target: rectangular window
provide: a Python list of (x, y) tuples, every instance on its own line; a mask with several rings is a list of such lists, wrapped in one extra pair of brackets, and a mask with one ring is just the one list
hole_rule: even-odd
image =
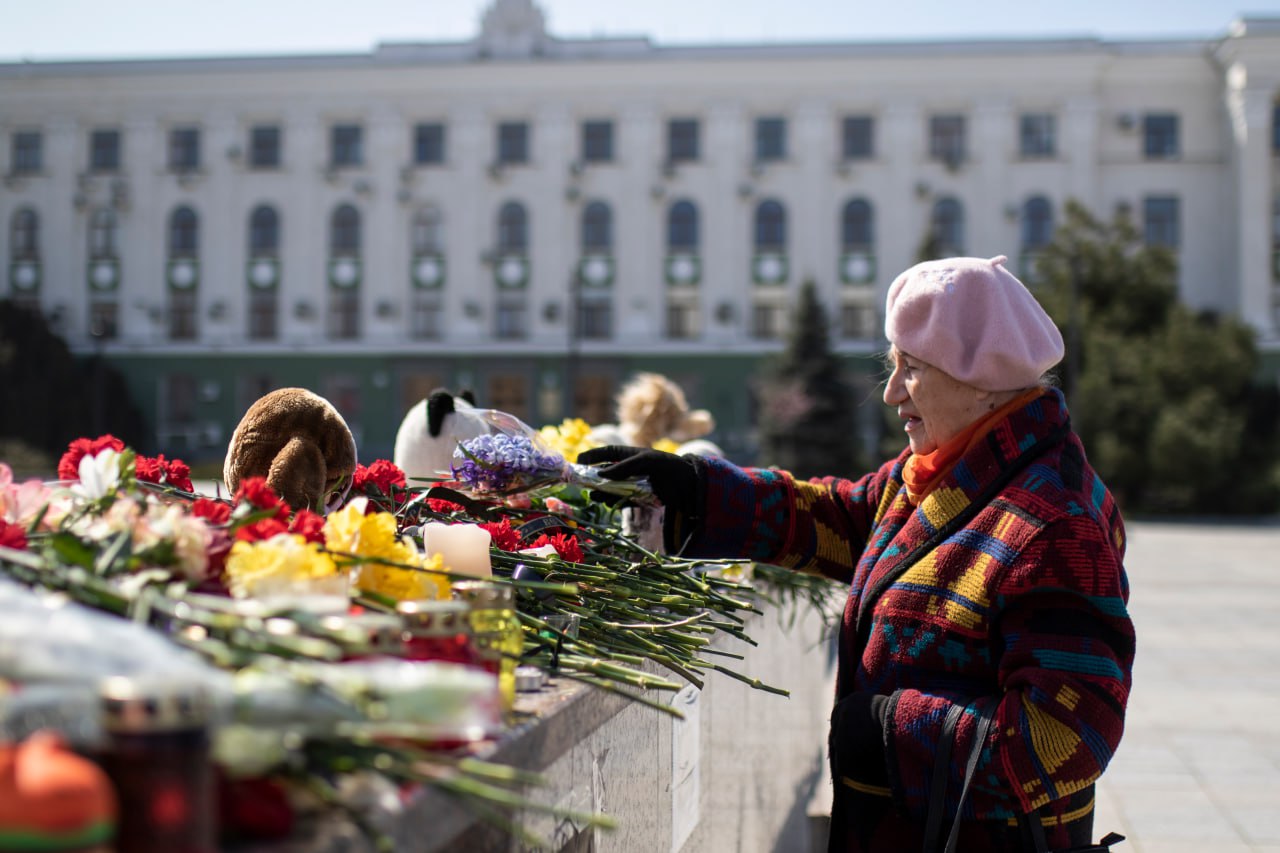
[(952, 167), (957, 166), (964, 161), (966, 154), (965, 137), (966, 123), (964, 115), (932, 115), (929, 120), (929, 150), (931, 159), (938, 161)]
[(697, 333), (696, 321), (697, 317), (695, 306), (687, 303), (671, 301), (667, 304), (665, 336), (669, 339), (680, 340), (687, 340), (695, 338)]
[(436, 340), (441, 338), (443, 334), (443, 312), (438, 298), (418, 295), (412, 302), (410, 314), (410, 337), (416, 340)]
[(200, 131), (196, 128), (184, 127), (171, 129), (169, 133), (169, 169), (173, 172), (188, 172), (197, 170), (200, 165)]
[(1028, 113), (1020, 116), (1020, 155), (1024, 158), (1032, 159), (1053, 158), (1056, 153), (1056, 123), (1054, 114), (1044, 113)]
[(578, 375), (575, 379), (572, 398), (574, 414), (590, 424), (607, 423), (614, 415), (616, 410), (614, 381), (610, 375)]
[(760, 162), (784, 160), (787, 156), (786, 133), (786, 119), (778, 117), (756, 118), (755, 125), (755, 162)]
[(121, 159), (121, 138), (119, 130), (96, 130), (91, 133), (90, 140), (90, 170), (94, 172), (115, 172), (120, 169)]
[(879, 328), (877, 311), (874, 306), (863, 304), (847, 303), (840, 306), (840, 338), (855, 340), (870, 340), (876, 338)]
[(255, 169), (275, 169), (281, 166), (281, 128), (270, 124), (251, 127), (250, 135), (249, 166)]
[(1280, 155), (1280, 102), (1273, 107), (1272, 140), (1273, 152)]
[(507, 300), (500, 300), (497, 305), (495, 311), (495, 337), (502, 340), (517, 340), (524, 339), (527, 335), (526, 305), (523, 301)]
[(579, 305), (579, 315), (578, 332), (581, 339), (588, 340), (606, 340), (612, 337), (612, 302), (608, 299), (583, 299)]
[(186, 290), (172, 289), (169, 293), (168, 316), (168, 336), (170, 340), (179, 341), (186, 341), (195, 340), (198, 332), (197, 325), (197, 297), (196, 292), (193, 288)]
[(696, 162), (700, 158), (699, 145), (699, 123), (697, 119), (673, 119), (668, 122), (667, 145), (667, 163)]
[(15, 175), (39, 173), (42, 169), (42, 134), (38, 131), (18, 131), (13, 134), (12, 141), (10, 172)]
[(445, 126), (440, 122), (418, 123), (414, 129), (414, 163), (418, 165), (442, 165), (445, 161)]
[(525, 122), (504, 122), (499, 124), (497, 134), (498, 161), (503, 164), (525, 164), (529, 162), (529, 125)]
[(1143, 218), (1144, 240), (1147, 245), (1164, 247), (1176, 250), (1180, 246), (1179, 199), (1173, 196), (1152, 196), (1144, 199), (1143, 208)]
[(762, 340), (771, 340), (781, 338), (783, 334), (784, 306), (768, 303), (759, 303), (752, 306), (751, 321), (751, 337)]
[(528, 418), (530, 391), (530, 384), (526, 376), (519, 374), (493, 375), (488, 380), (488, 393), (484, 398), (492, 408), (511, 414), (522, 419)]
[(278, 333), (278, 297), (275, 291), (251, 288), (248, 310), (248, 338), (255, 341), (276, 340)]
[(89, 332), (92, 337), (103, 340), (113, 340), (117, 338), (119, 333), (119, 326), (118, 321), (119, 307), (116, 301), (101, 300), (91, 302), (89, 308)]
[(612, 162), (613, 158), (613, 123), (607, 120), (583, 121), (582, 128), (582, 161), (590, 163)]
[(1145, 114), (1143, 120), (1144, 156), (1149, 159), (1165, 159), (1177, 157), (1180, 153), (1179, 138), (1179, 117), (1175, 114)]
[(328, 338), (332, 340), (354, 340), (360, 337), (360, 307), (359, 294), (352, 289), (330, 288), (329, 297), (328, 326)]
[(842, 122), (842, 155), (844, 160), (856, 160), (871, 159), (874, 155), (874, 120), (872, 116), (863, 115), (845, 116)]
[(331, 130), (331, 150), (330, 165), (337, 168), (346, 167), (357, 167), (363, 164), (362, 137), (362, 127), (358, 125), (343, 124), (333, 126)]

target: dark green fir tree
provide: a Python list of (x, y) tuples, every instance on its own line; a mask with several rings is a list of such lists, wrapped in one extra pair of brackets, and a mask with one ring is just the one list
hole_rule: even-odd
[(841, 362), (830, 349), (827, 313), (818, 299), (814, 284), (810, 280), (801, 287), (786, 348), (780, 356), (767, 366), (757, 386), (760, 408), (761, 462), (765, 465), (779, 467), (802, 479), (828, 475), (855, 477), (864, 470), (858, 457), (856, 402), (850, 384), (844, 379)]
[(1061, 374), (1073, 420), (1091, 461), (1127, 512), (1273, 515), (1280, 507), (1280, 397), (1274, 379), (1260, 379), (1260, 361), (1252, 329), (1236, 319), (1193, 309), (1178, 300), (1176, 256), (1166, 248), (1146, 245), (1126, 215), (1102, 222), (1076, 203), (1068, 203), (1061, 226), (1036, 269), (1036, 294), (1061, 328), (1068, 345)]

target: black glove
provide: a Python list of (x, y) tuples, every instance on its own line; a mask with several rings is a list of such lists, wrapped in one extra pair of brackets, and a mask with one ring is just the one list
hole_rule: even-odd
[[(647, 477), (657, 500), (668, 509), (664, 517), (664, 541), (669, 553), (678, 553), (700, 524), (704, 503), (703, 460), (696, 456), (681, 456), (661, 451), (636, 447), (612, 445), (587, 450), (579, 454), (577, 460), (579, 464), (598, 465), (597, 472), (604, 478), (617, 480)], [(620, 495), (592, 490), (588, 496), (594, 501), (614, 505), (622, 500)]]
[(841, 777), (847, 777), (860, 782), (876, 785), (888, 785), (884, 738), (884, 722), (889, 706), (889, 696), (865, 692), (854, 692), (841, 699), (832, 711), (829, 745), (832, 774), (837, 786)]

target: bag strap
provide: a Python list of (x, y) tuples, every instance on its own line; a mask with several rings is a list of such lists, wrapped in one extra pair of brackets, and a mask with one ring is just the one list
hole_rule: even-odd
[(950, 768), (951, 754), (953, 749), (955, 728), (964, 711), (964, 706), (952, 704), (944, 720), (934, 764), (926, 820), (923, 853), (936, 853), (940, 831)]
[(977, 712), (977, 724), (973, 743), (966, 763), (962, 787), (957, 802), (955, 816), (944, 849), (944, 853), (955, 853), (963, 808), (969, 792), (978, 761), (984, 748), (993, 717), (982, 713), (975, 703), (974, 707)]

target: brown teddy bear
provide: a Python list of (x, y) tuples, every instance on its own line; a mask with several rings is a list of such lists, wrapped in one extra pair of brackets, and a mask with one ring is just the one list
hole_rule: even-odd
[(294, 509), (307, 508), (321, 513), (339, 506), (349, 490), (357, 462), (356, 446), (351, 431), (336, 408), (323, 398), (303, 388), (281, 388), (264, 395), (248, 409), (231, 438), (224, 464), (224, 484), (233, 494), (244, 479), (261, 476)]

